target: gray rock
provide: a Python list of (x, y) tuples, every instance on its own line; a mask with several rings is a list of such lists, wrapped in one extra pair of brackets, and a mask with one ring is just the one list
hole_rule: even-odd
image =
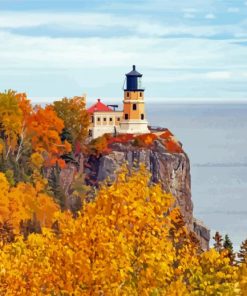
[[(168, 193), (172, 193), (175, 198), (175, 205), (179, 206), (185, 221), (189, 229), (195, 233), (201, 245), (202, 249), (209, 249), (210, 231), (202, 222), (193, 217), (193, 203), (191, 197), (191, 187), (190, 162), (186, 153), (169, 153), (162, 143), (162, 139), (154, 140), (154, 144), (152, 148), (142, 148), (136, 147), (131, 143), (124, 144), (118, 143), (112, 144), (112, 153), (98, 157), (91, 155), (83, 162), (81, 157), (79, 171), (83, 172), (82, 165), (84, 168), (84, 173), (88, 176), (89, 184), (93, 186), (105, 180), (112, 182), (115, 180), (117, 172), (121, 167), (125, 162), (130, 168), (139, 166), (143, 162), (147, 168), (151, 173), (152, 182), (161, 184), (163, 189)], [(69, 188), (76, 170), (76, 169), (73, 165), (69, 165), (66, 169), (62, 170), (61, 175), (61, 182), (67, 194), (69, 192)]]
[(175, 205), (179, 205), (185, 221), (189, 229), (196, 233), (203, 249), (208, 249), (210, 237), (209, 231), (206, 227), (199, 223), (193, 216), (193, 203), (191, 197), (191, 187), (190, 162), (186, 153), (168, 153), (165, 148), (158, 139), (152, 149), (142, 149), (132, 146), (127, 149), (125, 145), (121, 144), (114, 144), (114, 150), (108, 155), (102, 156), (99, 161), (97, 177), (98, 182), (106, 180), (108, 178), (112, 183), (115, 179), (116, 173), (124, 163), (127, 163), (129, 167), (138, 166), (143, 162), (151, 173), (152, 182), (161, 183), (163, 189), (168, 193), (172, 193), (175, 198)]

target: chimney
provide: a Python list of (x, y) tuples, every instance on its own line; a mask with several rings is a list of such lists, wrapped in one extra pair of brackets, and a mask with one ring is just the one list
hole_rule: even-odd
[(133, 71), (137, 70), (136, 69), (136, 66), (134, 64), (133, 66)]

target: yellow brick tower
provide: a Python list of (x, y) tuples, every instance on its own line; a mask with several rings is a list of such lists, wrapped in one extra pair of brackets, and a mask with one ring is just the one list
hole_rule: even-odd
[(124, 106), (123, 111), (123, 117), (120, 123), (120, 127), (119, 132), (121, 133), (142, 134), (150, 132), (148, 128), (148, 122), (146, 119), (145, 111), (144, 94), (144, 89), (141, 84), (142, 74), (136, 71), (135, 65), (133, 65), (133, 70), (126, 75), (126, 86), (124, 90), (124, 98), (123, 102)]

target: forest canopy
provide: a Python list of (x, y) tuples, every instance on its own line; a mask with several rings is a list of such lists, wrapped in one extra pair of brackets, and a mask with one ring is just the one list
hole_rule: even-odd
[[(131, 169), (123, 166), (112, 184), (103, 183), (97, 188), (88, 185), (85, 175), (79, 170), (72, 170), (72, 183), (69, 189), (73, 202), (69, 203), (65, 186), (60, 181), (60, 175), (67, 168), (77, 167), (81, 155), (95, 150), (97, 155), (106, 149), (108, 142), (124, 141), (126, 137), (113, 138), (108, 136), (88, 145), (87, 136), (89, 120), (85, 105), (85, 97), (64, 98), (44, 107), (32, 105), (26, 95), (10, 90), (0, 94), (0, 295), (190, 295), (246, 295), (247, 287), (247, 241), (243, 242), (239, 253), (235, 254), (229, 236), (224, 238), (217, 232), (214, 237), (214, 246), (208, 250), (202, 250), (196, 235), (187, 228), (179, 208), (175, 206), (173, 195), (164, 192), (160, 184), (151, 184), (150, 176), (144, 165)], [(155, 136), (135, 138), (135, 146), (151, 145)], [(172, 142), (171, 135), (164, 135), (166, 143), (174, 153), (180, 152), (176, 143)]]

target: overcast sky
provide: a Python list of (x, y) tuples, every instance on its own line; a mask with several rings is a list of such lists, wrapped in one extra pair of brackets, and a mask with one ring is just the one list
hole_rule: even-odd
[(214, 101), (231, 101), (247, 100), (247, 2), (243, 0), (140, 0), (14, 0), (0, 0), (0, 91), (11, 88), (21, 92), (25, 92), (35, 101), (45, 101), (61, 97), (78, 95), (86, 93), (89, 98), (115, 99), (120, 101), (125, 74), (131, 70), (132, 64), (136, 64), (138, 69), (143, 75), (143, 82), (149, 102), (153, 100), (168, 101), (177, 99), (202, 101), (206, 99)]

